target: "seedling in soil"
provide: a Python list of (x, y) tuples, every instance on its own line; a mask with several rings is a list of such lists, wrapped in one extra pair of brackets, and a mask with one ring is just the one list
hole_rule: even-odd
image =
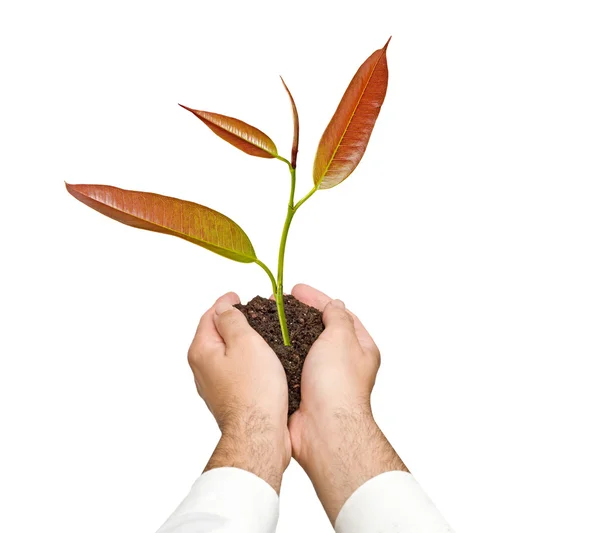
[[(386, 54), (389, 39), (384, 46), (370, 55), (354, 75), (319, 143), (313, 167), (313, 187), (296, 202), (296, 166), (299, 142), (299, 117), (292, 95), (282, 78), (283, 85), (290, 99), (293, 117), (293, 141), (289, 160), (280, 155), (273, 140), (258, 129), (236, 118), (181, 106), (196, 116), (217, 135), (235, 147), (252, 156), (282, 161), (287, 167), (291, 178), (290, 194), (280, 242), (276, 277), (269, 267), (258, 258), (249, 238), (239, 225), (225, 215), (197, 203), (152, 193), (127, 190), (108, 185), (66, 184), (68, 192), (81, 202), (105, 215), (129, 226), (179, 237), (234, 261), (257, 264), (265, 271), (271, 283), (284, 347), (291, 347), (291, 341), (284, 305), (284, 263), (287, 239), (291, 223), (296, 213), (317, 191), (334, 187), (344, 181), (356, 168), (363, 156), (386, 94), (388, 79), (388, 71)], [(294, 357), (300, 357), (299, 372), (305, 353)]]

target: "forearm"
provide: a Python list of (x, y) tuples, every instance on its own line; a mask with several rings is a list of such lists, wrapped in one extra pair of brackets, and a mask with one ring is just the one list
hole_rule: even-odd
[(339, 411), (329, 420), (328, 425), (337, 428), (337, 432), (327, 431), (327, 437), (316, 436), (304, 451), (302, 465), (310, 478), (330, 520), (334, 524), (340, 510), (351, 495), (367, 481), (382, 473), (390, 471), (409, 471), (387, 440), (374, 420), (369, 407), (358, 410)]

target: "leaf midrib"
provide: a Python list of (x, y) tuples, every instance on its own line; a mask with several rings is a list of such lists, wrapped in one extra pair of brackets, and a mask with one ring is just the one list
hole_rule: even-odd
[[(214, 122), (203, 116), (202, 119), (207, 120), (216, 127), (225, 132), (241, 140), (250, 144), (268, 154), (274, 157), (278, 155), (276, 150), (274, 153), (260, 145), (229, 130), (221, 125)], [(217, 113), (213, 113), (204, 111), (203, 113), (210, 113), (208, 114), (216, 115), (238, 121), (243, 122), (238, 119), (224, 115), (218, 115)], [(246, 124), (250, 127), (255, 128), (247, 123)], [(263, 134), (268, 137), (264, 132)]]
[[(187, 235), (185, 234), (162, 225), (140, 217), (116, 207), (110, 204), (110, 208), (122, 213), (144, 221), (175, 234), (182, 238), (191, 237), (191, 235)], [(249, 256), (244, 253), (241, 253), (234, 250), (228, 249), (216, 244), (198, 238), (192, 237), (194, 240), (208, 244), (213, 247), (238, 255), (245, 258), (251, 259), (253, 262), (256, 258), (254, 253), (254, 256)], [(239, 225), (224, 215), (204, 206), (201, 206), (214, 212), (221, 216), (225, 217), (238, 229), (243, 233), (246, 238), (250, 242), (248, 237)], [(94, 201), (101, 204), (104, 203), (93, 197)], [(103, 205), (109, 205), (108, 203)], [(200, 205), (199, 203), (194, 205)]]
[(363, 89), (355, 107), (342, 134), (338, 143), (317, 186), (319, 187), (326, 175), (336, 155), (347, 132), (349, 127), (353, 120), (357, 109), (361, 102), (365, 92), (380, 61), (386, 51), (385, 49), (381, 49), (381, 53), (375, 64)]

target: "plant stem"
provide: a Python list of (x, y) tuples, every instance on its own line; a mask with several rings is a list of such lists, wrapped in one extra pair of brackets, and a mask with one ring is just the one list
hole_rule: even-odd
[(277, 290), (277, 286), (276, 281), (271, 271), (264, 263), (257, 259), (254, 262), (260, 266), (267, 274), (272, 284), (273, 295), (274, 294), (276, 294)]
[(277, 284), (277, 291), (275, 295), (284, 343), (284, 345), (289, 346), (290, 342), (287, 326), (284, 308), (283, 289), (283, 277), (285, 250), (290, 224), (295, 212), (294, 209), (294, 202), (296, 179), (296, 170), (289, 164), (291, 178), (290, 199), (289, 197), (288, 207), (281, 238), (278, 259)]
[(296, 204), (294, 202), (296, 182), (296, 169), (288, 160), (280, 156), (275, 157), (288, 165), (291, 177), (291, 185), (286, 218), (284, 224), (279, 248), (278, 261), (277, 280), (275, 281), (271, 272), (262, 262), (256, 261), (266, 271), (270, 278), (273, 286), (273, 293), (275, 298), (282, 335), (283, 341), (285, 346), (291, 346), (285, 313), (283, 293), (283, 278), (285, 251), (290, 226), (293, 218), (298, 208), (312, 196), (318, 189), (318, 184), (305, 196)]
[(283, 339), (286, 346), (290, 345), (288, 329), (287, 328), (287, 323), (285, 318), (283, 304), (283, 300), (281, 300), (281, 306), (277, 300), (277, 296), (279, 292), (276, 280), (271, 271), (264, 263), (257, 259), (255, 263), (259, 265), (268, 275), (272, 285), (273, 294), (276, 299), (278, 315), (279, 320)]
[(276, 155), (275, 158), (282, 161), (286, 163), (290, 169), (290, 173), (294, 167), (293, 167), (291, 162), (285, 158), (279, 155)]
[(305, 202), (318, 190), (318, 186), (316, 184), (311, 191), (300, 200), (298, 202), (293, 208), (294, 213), (296, 212), (301, 205)]

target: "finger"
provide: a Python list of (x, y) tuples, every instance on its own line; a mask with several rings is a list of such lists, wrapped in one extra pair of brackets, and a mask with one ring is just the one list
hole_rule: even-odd
[(333, 299), (311, 286), (304, 284), (296, 284), (292, 290), (292, 295), (297, 299), (310, 306), (314, 307), (322, 312), (327, 304)]
[[(325, 306), (333, 299), (320, 291), (306, 284), (297, 284), (292, 290), (292, 295), (299, 300), (306, 304), (316, 308), (324, 312)], [(358, 339), (365, 348), (374, 348), (375, 344), (372, 338), (358, 317), (349, 311), (348, 310), (354, 320), (354, 325)]]
[(191, 349), (201, 346), (205, 348), (210, 348), (223, 346), (224, 342), (215, 325), (214, 318), (216, 305), (221, 302), (226, 302), (230, 304), (235, 304), (240, 302), (239, 296), (233, 292), (229, 292), (219, 298), (211, 308), (205, 312), (201, 318), (192, 344)]
[(254, 333), (246, 318), (242, 312), (235, 308), (228, 301), (224, 300), (219, 302), (215, 306), (213, 322), (219, 334), (222, 338), (226, 345), (231, 344)]
[(363, 324), (360, 320), (355, 314), (348, 310), (354, 321), (354, 325), (357, 337), (362, 347), (371, 351), (378, 351), (374, 341)]
[(326, 330), (334, 329), (334, 330), (347, 333), (356, 338), (356, 333), (353, 319), (350, 313), (346, 310), (345, 305), (342, 301), (337, 299), (335, 300), (331, 300), (325, 307), (323, 311), (323, 321)]

